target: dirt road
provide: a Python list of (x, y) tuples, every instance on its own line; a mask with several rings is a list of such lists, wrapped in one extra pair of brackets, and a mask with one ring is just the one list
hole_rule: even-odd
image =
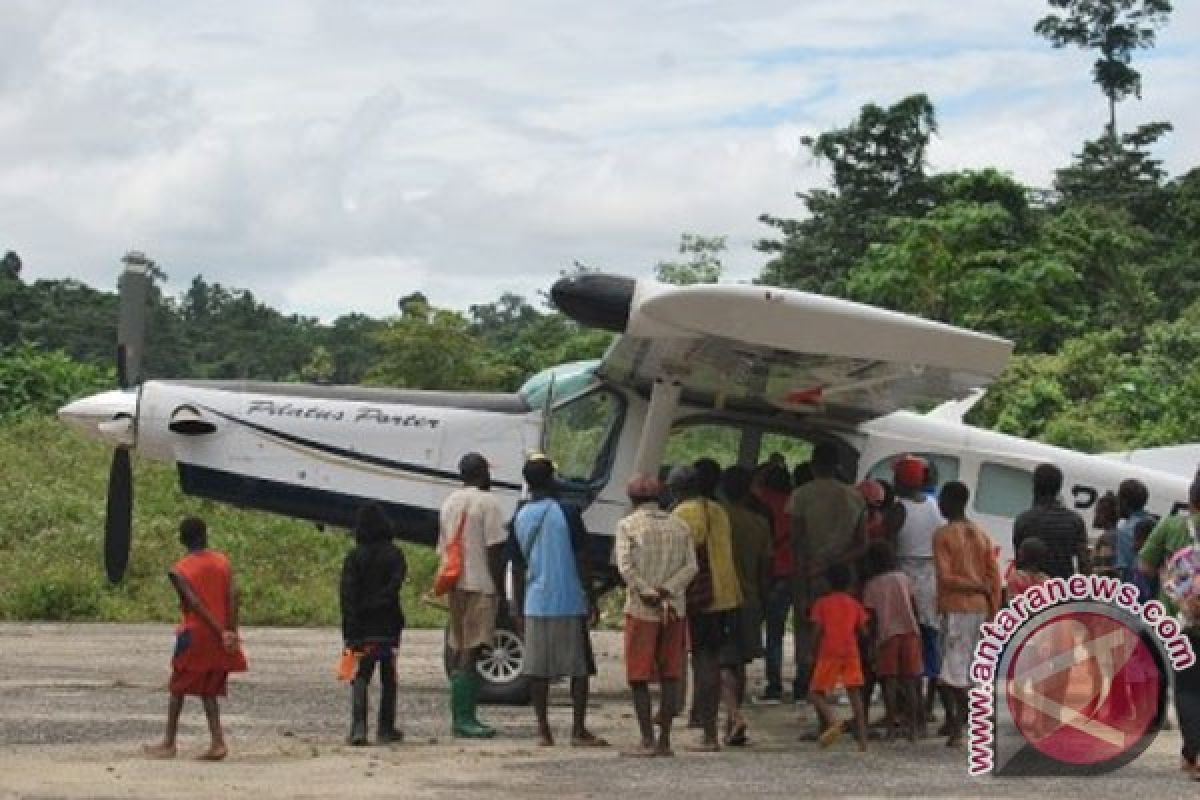
[[(139, 747), (161, 735), (171, 629), (165, 626), (0, 624), (0, 798), (272, 798), (497, 796), (556, 797), (722, 798), (753, 796), (974, 796), (1029, 798), (1041, 796), (1107, 798), (1195, 796), (1196, 784), (1184, 780), (1177, 770), (1178, 734), (1165, 731), (1141, 759), (1117, 773), (1097, 779), (967, 779), (964, 756), (931, 739), (917, 745), (877, 743), (865, 758), (845, 742), (826, 752), (796, 738), (813, 724), (811, 710), (782, 706), (751, 709), (753, 742), (747, 750), (649, 760), (623, 760), (612, 751), (536, 748), (531, 711), (523, 708), (486, 708), (483, 715), (501, 730), (501, 738), (487, 742), (458, 742), (448, 736), (440, 632), (411, 631), (402, 649), (400, 722), (407, 736), (403, 746), (350, 748), (342, 743), (348, 723), (348, 690), (333, 679), (333, 664), (341, 642), (333, 629), (252, 629), (245, 632), (252, 671), (236, 678), (224, 710), (232, 756), (220, 765), (193, 761), (206, 739), (199, 705), (185, 707), (180, 758), (170, 762), (146, 761)], [(600, 672), (591, 713), (593, 729), (617, 745), (633, 744), (635, 731), (621, 672), (619, 636), (604, 632), (595, 639)], [(553, 719), (564, 740), (570, 714), (560, 687)]]

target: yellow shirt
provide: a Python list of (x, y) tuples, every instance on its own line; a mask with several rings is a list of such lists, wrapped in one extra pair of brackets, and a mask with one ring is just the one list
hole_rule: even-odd
[(703, 498), (692, 498), (681, 503), (674, 509), (673, 514), (687, 524), (697, 548), (706, 547), (713, 587), (713, 601), (707, 612), (723, 611), (741, 607), (743, 599), (734, 564), (730, 521), (724, 509), (714, 501)]

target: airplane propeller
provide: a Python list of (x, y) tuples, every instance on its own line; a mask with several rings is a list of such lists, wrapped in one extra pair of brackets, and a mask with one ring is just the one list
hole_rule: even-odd
[[(147, 301), (152, 281), (149, 270), (155, 263), (138, 252), (130, 252), (122, 260), (126, 266), (118, 282), (119, 302), (116, 360), (118, 385), (122, 390), (137, 387), (142, 379), (141, 367), (145, 344)], [(131, 445), (118, 445), (114, 451), (110, 468), (105, 520), (104, 555), (106, 573), (110, 583), (119, 583), (124, 576), (131, 547), (133, 491), (130, 449), (136, 441), (136, 412), (133, 418), (123, 420), (129, 427)]]

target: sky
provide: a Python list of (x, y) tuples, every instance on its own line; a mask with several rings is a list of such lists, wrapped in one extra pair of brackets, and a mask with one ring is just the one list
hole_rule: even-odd
[[(0, 0), (0, 248), (21, 254), (26, 280), (70, 277), (110, 290), (126, 250), (142, 249), (168, 273), (170, 294), (184, 290), (194, 275), (251, 291), (274, 307), (330, 320), (343, 313), (393, 314), (399, 297), (420, 290), (436, 305), (463, 308), (512, 291), (533, 298), (574, 263), (646, 278), (657, 261), (673, 257), (682, 232), (728, 236), (727, 279), (750, 280), (765, 260), (752, 244), (769, 233), (758, 215), (800, 216), (796, 193), (827, 184), (827, 171), (799, 147), (799, 138), (850, 123), (864, 102), (888, 103), (924, 91), (937, 107), (940, 131), (929, 152), (932, 170), (996, 166), (1033, 185), (1047, 186), (1084, 139), (1098, 137), (1107, 115), (1104, 97), (1090, 81), (1091, 53), (1054, 49), (1031, 31), (1045, 0), (761, 0), (755, 3), (612, 0), (602, 2), (457, 0), (453, 3), (316, 0), (221, 2)], [(1200, 164), (1200, 109), (1194, 87), (1200, 44), (1200, 3), (1180, 1), (1155, 50), (1136, 55), (1144, 96), (1119, 106), (1119, 126), (1169, 119), (1176, 130), (1157, 150), (1173, 174)]]

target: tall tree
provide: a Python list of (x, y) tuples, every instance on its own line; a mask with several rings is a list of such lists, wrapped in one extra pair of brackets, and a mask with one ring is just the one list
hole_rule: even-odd
[(760, 282), (832, 294), (844, 294), (846, 276), (872, 243), (884, 240), (890, 217), (921, 217), (935, 202), (935, 189), (926, 172), (926, 151), (936, 128), (935, 107), (924, 93), (907, 97), (886, 108), (868, 103), (851, 125), (800, 140), (815, 157), (829, 163), (832, 169), (832, 187), (798, 194), (807, 212), (807, 218), (791, 219), (762, 215), (759, 220), (783, 234), (781, 239), (763, 239), (755, 247), (771, 256), (760, 278)]
[(1057, 11), (1042, 18), (1035, 25), (1034, 31), (1048, 39), (1055, 48), (1074, 46), (1100, 52), (1093, 66), (1093, 82), (1100, 86), (1109, 103), (1109, 137), (1116, 139), (1116, 104), (1132, 95), (1141, 98), (1141, 74), (1131, 66), (1134, 50), (1152, 47), (1155, 43), (1157, 30), (1165, 24), (1172, 9), (1171, 0), (1048, 0), (1049, 5)]
[(664, 283), (687, 285), (719, 282), (723, 271), (722, 255), (726, 249), (727, 236), (707, 236), (691, 233), (683, 233), (677, 250), (682, 259), (674, 261), (659, 261), (655, 268), (656, 279)]
[(1073, 160), (1072, 164), (1056, 172), (1055, 186), (1061, 195), (1064, 204), (1089, 203), (1127, 210), (1140, 224), (1149, 225), (1162, 216), (1168, 197), (1161, 189), (1166, 172), (1160, 159), (1154, 158), (1149, 149), (1164, 135), (1172, 130), (1171, 123), (1159, 122), (1139, 126), (1132, 132), (1115, 137), (1108, 134), (1098, 139), (1085, 142), (1082, 150)]

